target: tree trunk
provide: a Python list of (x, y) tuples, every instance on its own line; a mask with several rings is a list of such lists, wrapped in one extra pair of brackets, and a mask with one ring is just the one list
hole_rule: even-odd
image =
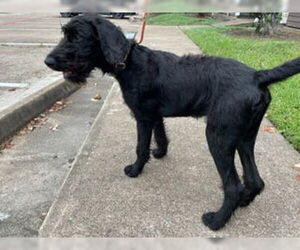
[(256, 28), (256, 32), (263, 35), (273, 35), (278, 29), (282, 15), (281, 13), (259, 13), (257, 17), (258, 17), (259, 20)]

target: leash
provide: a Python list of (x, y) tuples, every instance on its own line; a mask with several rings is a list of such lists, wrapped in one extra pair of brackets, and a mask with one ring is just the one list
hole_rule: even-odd
[[(145, 12), (144, 11), (142, 20), (143, 18), (142, 24), (140, 30), (140, 37), (138, 41), (136, 41), (137, 44), (141, 44), (143, 42), (144, 38), (145, 30), (146, 26), (146, 22), (147, 12)], [(124, 70), (126, 67), (126, 62), (131, 51), (133, 45), (135, 44), (131, 44), (130, 48), (126, 54), (122, 62), (115, 64), (115, 68), (119, 70)]]
[(137, 43), (140, 44), (143, 42), (144, 38), (145, 31), (146, 25), (147, 12), (144, 12), (143, 16), (143, 20), (140, 30), (140, 38)]

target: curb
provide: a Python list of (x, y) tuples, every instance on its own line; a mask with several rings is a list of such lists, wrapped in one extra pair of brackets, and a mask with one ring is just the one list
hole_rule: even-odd
[(80, 88), (80, 87), (66, 81), (60, 77), (59, 79), (56, 77), (55, 81), (50, 82), (44, 87), (33, 91), (23, 98), (9, 105), (4, 109), (0, 111), (0, 142), (2, 142), (7, 138), (23, 127), (27, 123), (51, 106), (57, 101), (68, 96)]

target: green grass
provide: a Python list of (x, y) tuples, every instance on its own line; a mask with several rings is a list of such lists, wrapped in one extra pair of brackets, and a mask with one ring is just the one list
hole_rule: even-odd
[[(295, 41), (279, 41), (270, 39), (248, 38), (240, 38), (231, 36), (225, 33), (229, 28), (195, 28), (185, 30), (185, 32), (203, 52), (212, 55), (221, 56), (236, 59), (256, 69), (265, 69), (275, 67), (288, 60), (295, 58), (300, 57), (300, 43)], [(297, 150), (300, 150), (300, 76), (297, 75), (284, 82), (275, 84), (270, 87), (273, 99), (269, 109), (267, 113), (268, 117), (277, 128)]]
[(176, 25), (207, 25), (218, 22), (218, 20), (217, 19), (209, 18), (200, 18), (188, 16), (182, 13), (170, 13), (166, 14), (161, 14), (147, 18), (147, 24), (150, 25), (167, 25), (171, 26)]

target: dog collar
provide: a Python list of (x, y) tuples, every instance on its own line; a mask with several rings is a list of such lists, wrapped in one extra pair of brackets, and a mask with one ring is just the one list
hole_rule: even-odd
[(115, 68), (119, 70), (124, 70), (126, 67), (126, 62), (128, 58), (129, 54), (131, 50), (131, 48), (125, 56), (123, 60), (123, 62), (120, 62), (115, 64)]
[(123, 60), (123, 62), (120, 62), (115, 64), (115, 68), (119, 70), (123, 70), (125, 69), (127, 65), (126, 66), (126, 62), (131, 51), (134, 44), (131, 44), (130, 47)]
[(115, 65), (115, 68), (119, 70), (124, 70), (126, 67), (126, 63), (124, 62), (120, 63), (116, 63)]

